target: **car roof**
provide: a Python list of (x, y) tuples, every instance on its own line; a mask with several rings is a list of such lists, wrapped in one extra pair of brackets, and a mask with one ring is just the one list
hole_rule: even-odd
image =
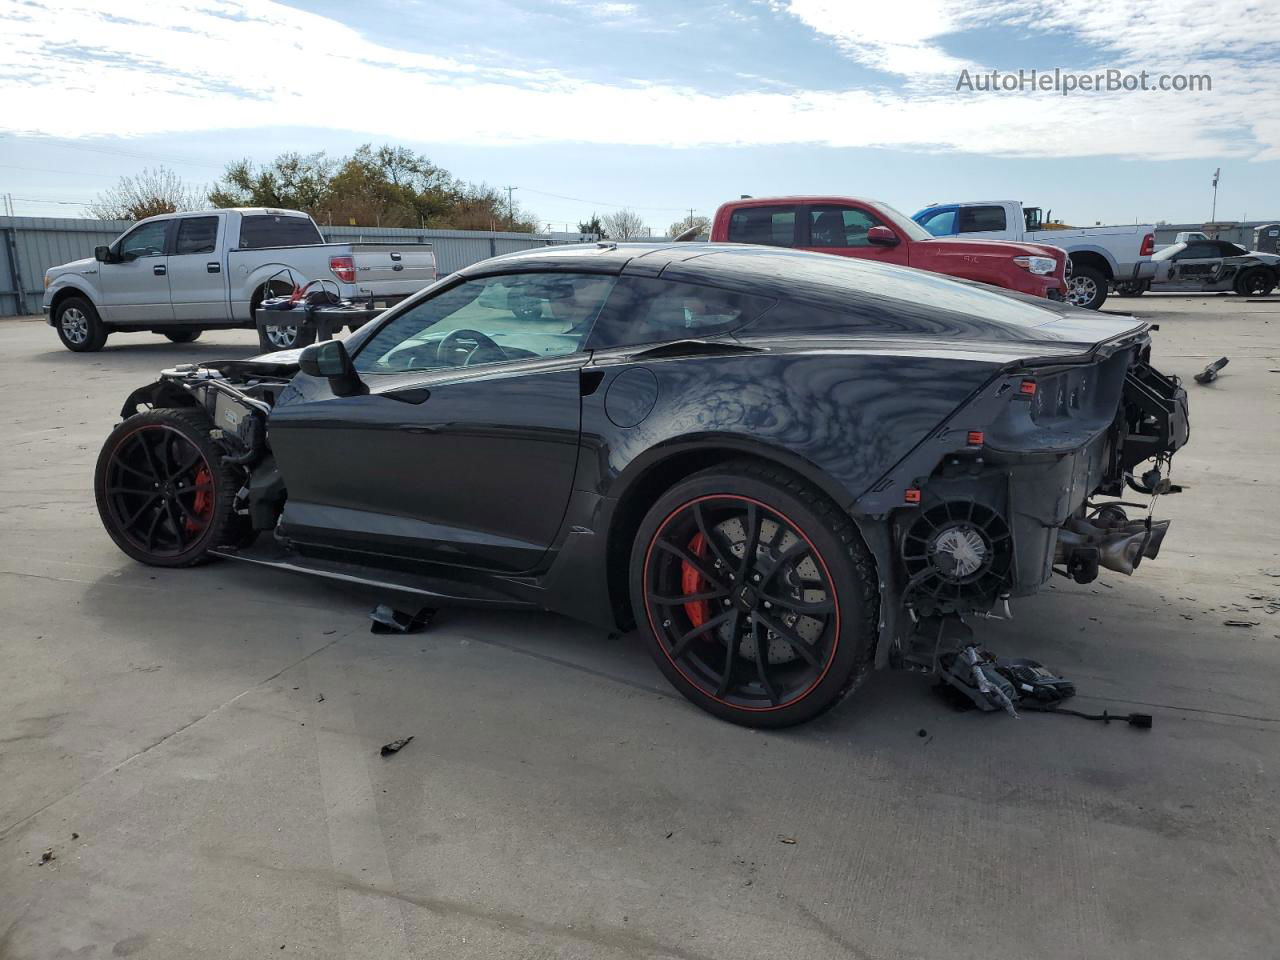
[(746, 294), (839, 311), (858, 305), (890, 313), (918, 314), (934, 308), (980, 316), (986, 310), (1024, 309), (1027, 322), (1048, 322), (1052, 301), (1026, 302), (1012, 308), (1007, 305), (1009, 298), (996, 290), (966, 284), (943, 275), (874, 261), (772, 246), (720, 243), (602, 243), (585, 245), (550, 246), (512, 253), (477, 263), (458, 272), (464, 278), (530, 271), (579, 272), (661, 278), (669, 281), (716, 287)]

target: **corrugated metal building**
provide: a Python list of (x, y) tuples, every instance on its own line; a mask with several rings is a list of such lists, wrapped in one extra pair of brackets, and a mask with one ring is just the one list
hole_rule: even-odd
[[(43, 289), (43, 275), (47, 268), (92, 255), (96, 246), (109, 244), (133, 224), (129, 221), (25, 217), (0, 217), (0, 303), (0, 315), (39, 314)], [(398, 241), (408, 243), (430, 242), (436, 255), (438, 272), (442, 276), (492, 256), (545, 245), (575, 241), (580, 238), (562, 234), (547, 235), (504, 232), (328, 226), (321, 226), (322, 233), (329, 241)]]

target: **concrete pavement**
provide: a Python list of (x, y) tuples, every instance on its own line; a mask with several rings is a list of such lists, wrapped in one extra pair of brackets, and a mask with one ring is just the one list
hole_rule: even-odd
[[(1175, 461), (1175, 479), (1191, 487), (1156, 510), (1175, 519), (1161, 556), (1130, 579), (1111, 573), (1087, 587), (1063, 581), (1014, 607), (1015, 620), (979, 628), (995, 651), (1039, 657), (1077, 682), (1077, 709), (1154, 713), (1151, 732), (1063, 717), (956, 714), (941, 704), (918, 677), (881, 673), (827, 718), (783, 733), (756, 733), (714, 721), (670, 691), (638, 643), (552, 616), (447, 611), (422, 635), (371, 636), (367, 600), (318, 583), (225, 563), (182, 572), (144, 568), (123, 557), (100, 528), (90, 487), (93, 462), (127, 392), (173, 362), (256, 353), (253, 332), (215, 332), (188, 346), (145, 335), (113, 336), (101, 354), (71, 355), (39, 321), (0, 321), (0, 372), (6, 411), (0, 434), (0, 958), (180, 958), (781, 958), (1266, 958), (1280, 950), (1280, 617), (1252, 596), (1280, 597), (1280, 299), (1151, 296), (1108, 304), (1157, 319), (1156, 366), (1187, 378), (1224, 353), (1232, 362), (1213, 387), (1192, 386), (1193, 442)], [(392, 758), (379, 757), (380, 744), (412, 733), (416, 739)]]

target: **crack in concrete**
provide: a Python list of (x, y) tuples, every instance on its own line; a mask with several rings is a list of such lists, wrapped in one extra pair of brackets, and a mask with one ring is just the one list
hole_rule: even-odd
[(350, 631), (340, 637), (336, 637), (319, 647), (285, 666), (275, 673), (249, 687), (200, 716), (187, 722), (116, 764), (77, 785), (62, 795), (48, 802), (29, 814), (0, 829), (0, 840), (8, 839), (9, 834), (57, 804), (77, 794), (103, 778), (113, 774), (202, 721), (218, 713), (264, 685), (276, 679), (286, 672), (328, 649), (350, 635)]

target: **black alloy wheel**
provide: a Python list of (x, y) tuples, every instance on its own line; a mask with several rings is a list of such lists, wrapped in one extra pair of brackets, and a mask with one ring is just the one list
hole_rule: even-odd
[(109, 436), (99, 456), (95, 477), (96, 502), (105, 528), (117, 545), (135, 560), (155, 566), (189, 566), (206, 560), (209, 547), (239, 542), (245, 521), (234, 512), (233, 499), (239, 484), (231, 469), (221, 463), (222, 452), (209, 437), (210, 423), (201, 409), (156, 409), (128, 418)]
[(1244, 296), (1261, 297), (1269, 295), (1276, 285), (1275, 277), (1266, 267), (1255, 267), (1245, 272), (1240, 278), (1237, 284), (1237, 293)]
[(660, 499), (642, 525), (633, 554), (633, 598), (638, 623), (649, 635), (654, 660), (680, 692), (702, 708), (732, 722), (752, 726), (779, 727), (808, 720), (834, 705), (866, 674), (874, 647), (877, 600), (870, 558), (850, 520), (827, 499), (789, 473), (745, 463), (739, 469), (710, 471), (690, 478)]

